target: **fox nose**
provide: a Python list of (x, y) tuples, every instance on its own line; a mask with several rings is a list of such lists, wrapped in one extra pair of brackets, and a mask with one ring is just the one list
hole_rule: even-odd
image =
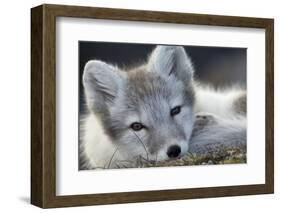
[(181, 150), (180, 146), (176, 145), (173, 145), (169, 147), (167, 153), (167, 154), (169, 158), (173, 158), (178, 157), (181, 152)]

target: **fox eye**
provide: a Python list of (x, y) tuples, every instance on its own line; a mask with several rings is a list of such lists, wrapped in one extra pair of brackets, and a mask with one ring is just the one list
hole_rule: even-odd
[(172, 108), (170, 112), (170, 115), (173, 116), (174, 116), (180, 113), (181, 109), (181, 107), (179, 106), (175, 106), (177, 107)]
[(133, 122), (135, 123), (132, 123), (130, 127), (132, 128), (130, 129), (133, 129), (135, 131), (139, 131), (144, 128), (143, 124), (142, 124), (138, 122)]

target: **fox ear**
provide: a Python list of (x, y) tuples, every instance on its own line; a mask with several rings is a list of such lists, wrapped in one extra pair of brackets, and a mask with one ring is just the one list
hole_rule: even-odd
[(157, 72), (163, 75), (168, 76), (174, 75), (174, 76), (180, 80), (186, 81), (190, 81), (192, 79), (194, 70), (192, 63), (190, 59), (187, 55), (183, 47), (177, 46), (166, 46), (158, 45), (154, 50), (151, 55), (148, 63), (149, 69), (153, 72)]
[(83, 83), (85, 91), (86, 98), (87, 104), (90, 110), (96, 109), (95, 110), (99, 111), (107, 109), (109, 104), (111, 104), (116, 96), (122, 80), (121, 76), (117, 73), (118, 69), (110, 65), (101, 61), (95, 60), (91, 60), (85, 65), (83, 77)]

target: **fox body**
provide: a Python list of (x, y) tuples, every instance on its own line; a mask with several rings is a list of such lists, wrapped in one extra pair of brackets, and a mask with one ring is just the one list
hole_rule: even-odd
[(96, 168), (117, 168), (119, 162), (129, 161), (134, 162), (140, 157), (150, 160), (157, 161), (167, 160), (180, 157), (189, 151), (200, 152), (210, 143), (223, 143), (233, 145), (246, 142), (246, 92), (238, 88), (232, 88), (227, 90), (219, 91), (199, 85), (193, 78), (194, 70), (191, 60), (182, 47), (176, 46), (162, 46), (158, 45), (152, 52), (146, 64), (129, 70), (123, 70), (98, 60), (89, 61), (84, 67), (83, 82), (87, 106), (90, 112), (81, 121), (81, 154), (83, 161), (83, 168), (91, 169)]

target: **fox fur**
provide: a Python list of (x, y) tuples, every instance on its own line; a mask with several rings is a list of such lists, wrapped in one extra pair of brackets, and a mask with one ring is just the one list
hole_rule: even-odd
[[(190, 59), (183, 47), (158, 45), (153, 51), (145, 64), (129, 70), (124, 70), (98, 60), (90, 60), (85, 66), (83, 76), (83, 82), (87, 106), (89, 113), (81, 120), (80, 131), (81, 137), (80, 141), (81, 168), (87, 169), (106, 168), (117, 168), (118, 162), (127, 161), (134, 161), (141, 157), (150, 160), (156, 160), (160, 161), (182, 156), (189, 152), (204, 152), (206, 148), (213, 144), (222, 144), (236, 147), (240, 144), (246, 144), (246, 91), (238, 87), (232, 87), (221, 90), (216, 90), (206, 85), (202, 85), (194, 80), (194, 68)], [(137, 123), (138, 130), (131, 127)], [(175, 147), (178, 149), (170, 149)]]

